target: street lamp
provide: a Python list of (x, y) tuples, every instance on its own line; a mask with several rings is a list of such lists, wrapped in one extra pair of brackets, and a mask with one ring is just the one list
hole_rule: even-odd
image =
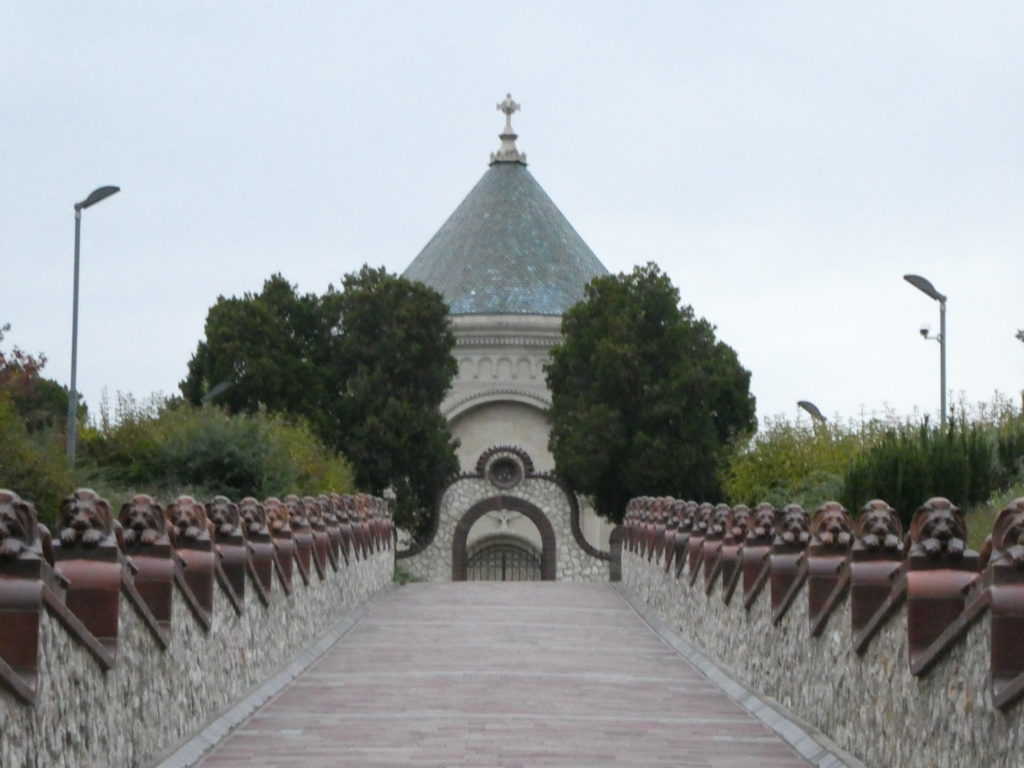
[(932, 283), (923, 277), (907, 273), (903, 278), (909, 283), (933, 299), (939, 302), (940, 310), (940, 331), (937, 337), (929, 336), (927, 328), (921, 328), (921, 334), (926, 340), (933, 339), (939, 342), (940, 348), (940, 409), (942, 426), (946, 426), (946, 305), (947, 297), (936, 290)]
[(809, 414), (813, 420), (823, 424), (828, 420), (825, 417), (814, 403), (805, 400), (797, 401), (797, 405)]
[(77, 399), (78, 395), (76, 387), (79, 280), (81, 211), (120, 191), (118, 186), (104, 186), (94, 190), (84, 201), (74, 204), (75, 218), (74, 266), (73, 313), (71, 367), (67, 428), (67, 454), (69, 462), (73, 467), (75, 462), (77, 430)]

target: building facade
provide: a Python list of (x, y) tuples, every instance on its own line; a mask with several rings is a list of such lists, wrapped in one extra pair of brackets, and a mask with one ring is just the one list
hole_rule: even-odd
[(401, 566), (414, 575), (431, 580), (475, 578), (606, 580), (609, 526), (597, 517), (582, 498), (554, 473), (554, 461), (547, 447), (550, 428), (545, 413), (551, 402), (544, 371), (551, 348), (561, 340), (561, 316), (583, 296), (586, 283), (608, 272), (527, 169), (526, 156), (518, 150), (510, 116), (520, 107), (509, 96), (497, 106), (506, 117), (499, 150), (492, 154), (488, 170), (403, 274), (437, 289), (450, 305), (456, 339), (457, 375), (441, 409), (460, 444), (458, 454), (461, 474), (450, 483), (439, 499), (433, 535), (405, 553)]

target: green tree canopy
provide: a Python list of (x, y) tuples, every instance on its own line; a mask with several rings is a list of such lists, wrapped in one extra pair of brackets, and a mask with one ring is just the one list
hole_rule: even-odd
[(720, 463), (726, 458), (731, 440), (756, 428), (754, 397), (749, 392), (750, 373), (741, 366), (733, 349), (716, 339), (713, 325), (695, 316), (691, 306), (680, 306), (678, 291), (655, 264), (650, 263), (629, 273), (597, 278), (586, 287), (585, 299), (570, 309), (563, 321), (563, 342), (553, 349), (546, 373), (552, 396), (550, 446), (558, 471), (581, 492), (592, 496), (599, 515), (620, 523), (627, 501), (635, 495), (672, 495), (703, 500), (718, 499)]
[(314, 294), (301, 294), (278, 273), (264, 282), (263, 290), (257, 294), (247, 293), (241, 298), (219, 298), (207, 315), (205, 335), (188, 365), (188, 377), (179, 386), (186, 399), (196, 405), (205, 401), (224, 406), (231, 412), (255, 413), (261, 406), (273, 412), (285, 412), (303, 416), (321, 433), (329, 426), (330, 362), (336, 343), (322, 300)]
[(339, 445), (353, 463), (359, 485), (378, 494), (391, 485), (397, 494), (402, 518), (415, 533), (425, 528), (438, 491), (458, 468), (453, 439), (439, 408), (458, 367), (452, 353), (455, 343), (447, 307), (440, 294), (425, 285), (364, 266), (359, 272), (345, 276), (341, 292), (329, 291), (324, 300), (338, 321), (337, 353), (334, 359), (336, 380), (344, 382), (344, 397), (340, 398), (337, 428), (343, 440)]
[(437, 492), (457, 466), (451, 435), (438, 409), (455, 372), (454, 343), (447, 307), (437, 291), (378, 269), (365, 268), (344, 277), (340, 291), (331, 286), (324, 295), (301, 294), (279, 274), (267, 280), (261, 293), (217, 301), (208, 313), (205, 339), (199, 344), (180, 389), (191, 403), (211, 401), (233, 412), (255, 412), (260, 408), (304, 417), (325, 443), (346, 455), (352, 463), (359, 487), (378, 494), (391, 486), (398, 495), (398, 522), (416, 533), (425, 527)]

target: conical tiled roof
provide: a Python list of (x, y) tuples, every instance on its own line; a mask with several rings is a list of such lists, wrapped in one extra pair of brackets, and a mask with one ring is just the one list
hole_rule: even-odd
[(495, 162), (403, 274), (406, 278), (424, 282), (442, 293), (454, 314), (524, 314), (561, 315), (583, 297), (584, 285), (594, 278), (608, 272), (523, 164), (516, 162)]
[[(515, 149), (515, 135), (507, 121), (501, 150), (493, 156), (490, 168), (403, 274), (406, 278), (423, 282), (441, 292), (455, 314), (520, 314), (561, 315), (584, 296), (584, 286), (592, 279), (608, 272), (527, 169), (524, 156)], [(517, 105), (509, 98), (498, 107), (509, 116)]]

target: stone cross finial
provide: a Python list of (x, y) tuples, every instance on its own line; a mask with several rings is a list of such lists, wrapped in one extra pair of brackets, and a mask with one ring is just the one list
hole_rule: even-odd
[(511, 125), (511, 117), (513, 113), (520, 110), (520, 104), (514, 101), (509, 92), (503, 101), (497, 104), (497, 110), (504, 113), (506, 117), (505, 125), (499, 137), (502, 141), (501, 146), (497, 152), (491, 154), (491, 164), (502, 162), (515, 162), (526, 165), (526, 154), (519, 152), (515, 144), (517, 136)]
[(513, 101), (509, 92), (504, 100), (496, 105), (497, 110), (503, 112), (506, 116), (506, 123), (504, 133), (513, 133), (511, 122), (511, 117), (513, 113), (520, 110), (521, 105)]

